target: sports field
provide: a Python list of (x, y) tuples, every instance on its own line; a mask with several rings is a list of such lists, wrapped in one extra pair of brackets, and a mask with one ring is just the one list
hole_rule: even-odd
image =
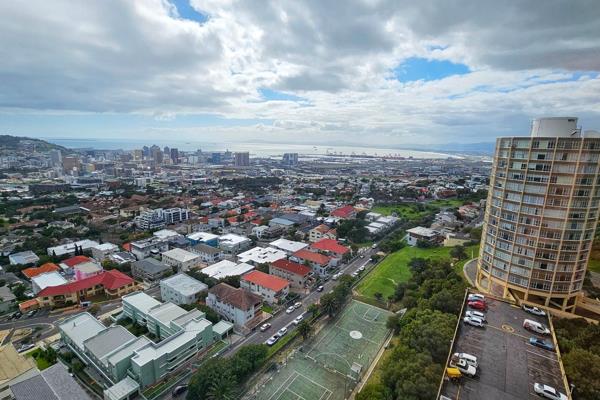
[(272, 375), (266, 384), (257, 390), (251, 398), (259, 400), (340, 400), (345, 399), (354, 387), (357, 381), (369, 367), (383, 343), (388, 333), (386, 322), (390, 313), (382, 309), (353, 300), (338, 318), (327, 325), (316, 335), (290, 356), (284, 366)]

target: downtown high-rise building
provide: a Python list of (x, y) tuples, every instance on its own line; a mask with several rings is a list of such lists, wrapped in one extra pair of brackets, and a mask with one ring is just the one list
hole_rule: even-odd
[(533, 121), (530, 137), (503, 137), (497, 139), (483, 228), (480, 252), (477, 269), (477, 285), (480, 289), (499, 296), (535, 303), (569, 312), (574, 311), (581, 292), (598, 218), (600, 195), (599, 173), (600, 137), (598, 132), (583, 132), (577, 126), (577, 118), (544, 118)]
[(234, 165), (237, 167), (246, 167), (250, 165), (250, 163), (249, 152), (236, 152), (235, 154), (235, 158)]

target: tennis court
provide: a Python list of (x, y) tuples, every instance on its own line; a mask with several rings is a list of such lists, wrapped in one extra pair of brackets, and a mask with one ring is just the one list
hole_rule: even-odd
[(378, 351), (383, 344), (388, 333), (386, 322), (390, 312), (356, 301), (351, 301), (339, 317), (324, 327), (316, 336), (305, 343), (290, 356), (285, 365), (271, 376), (266, 384), (256, 390), (252, 398), (264, 400), (341, 400), (347, 397), (359, 379), (373, 361)]

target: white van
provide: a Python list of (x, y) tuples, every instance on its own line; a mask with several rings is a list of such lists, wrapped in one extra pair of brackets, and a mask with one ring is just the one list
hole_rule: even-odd
[(478, 367), (477, 357), (467, 353), (453, 353), (453, 358), (457, 359), (461, 359), (465, 360), (468, 364), (476, 368)]
[(544, 335), (548, 335), (550, 334), (550, 330), (542, 324), (536, 321), (528, 319), (523, 320), (523, 327), (528, 330), (536, 333)]

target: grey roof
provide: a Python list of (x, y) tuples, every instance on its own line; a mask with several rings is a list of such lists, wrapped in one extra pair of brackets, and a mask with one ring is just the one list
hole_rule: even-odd
[(112, 352), (120, 346), (133, 340), (137, 337), (122, 326), (117, 325), (108, 328), (95, 336), (85, 341), (84, 345), (88, 351), (92, 354), (99, 360), (100, 360), (108, 354)]
[(91, 400), (91, 398), (69, 374), (65, 366), (59, 362), (43, 371), (40, 374), (11, 386), (11, 390), (16, 400)]
[(192, 248), (198, 252), (213, 255), (218, 254), (222, 252), (222, 250), (209, 245), (207, 245), (203, 243), (200, 243), (196, 245)]
[(137, 268), (139, 268), (150, 274), (154, 274), (168, 270), (171, 270), (171, 267), (153, 258), (147, 258), (134, 262), (133, 265)]
[(168, 287), (180, 293), (185, 296), (195, 295), (195, 294), (208, 289), (208, 286), (202, 282), (195, 279), (184, 273), (179, 273), (168, 278), (164, 279), (160, 282), (161, 287)]

